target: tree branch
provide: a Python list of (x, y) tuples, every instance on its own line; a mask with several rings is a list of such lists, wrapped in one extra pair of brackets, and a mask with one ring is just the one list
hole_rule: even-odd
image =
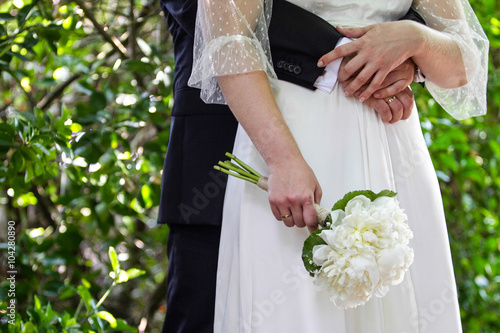
[[(60, 97), (68, 86), (81, 77), (84, 73), (76, 73), (71, 78), (64, 82), (53, 91), (43, 97), (37, 105), (41, 110), (45, 111), (50, 107), (52, 103)], [(157, 0), (149, 0), (143, 7), (139, 15), (134, 20), (132, 31), (137, 31), (146, 21), (144, 18), (151, 14), (157, 4)], [(84, 5), (81, 0), (74, 0), (78, 5), (82, 7), (86, 15), (93, 23), (96, 28), (103, 33), (108, 42), (111, 38), (97, 22), (92, 14)], [(113, 49), (106, 54), (105, 58), (111, 57), (115, 52), (119, 52), (121, 56), (127, 58), (128, 56), (121, 51), (119, 47), (110, 41), (111, 45), (114, 45)], [(123, 44), (129, 43), (130, 35), (121, 42), (115, 37), (113, 37), (121, 46), (127, 52)]]
[(97, 21), (95, 17), (91, 11), (85, 5), (82, 0), (72, 0), (81, 7), (86, 17), (92, 22), (94, 26), (98, 31), (101, 36), (109, 43), (110, 43), (114, 50), (120, 54), (122, 58), (128, 58), (128, 54), (127, 50), (121, 42), (114, 36), (109, 35), (104, 29)]
[(159, 283), (154, 290), (150, 295), (142, 311), (141, 320), (144, 318), (146, 319), (146, 323), (150, 322), (162, 302), (166, 303), (167, 285), (167, 277), (165, 277), (162, 282)]
[(43, 196), (40, 194), (36, 185), (33, 185), (31, 189), (38, 202), (37, 206), (40, 210), (42, 214), (42, 215), (49, 225), (53, 227), (55, 229), (57, 229), (57, 223), (52, 217), (49, 207), (53, 207), (55, 206), (53, 202), (47, 196)]
[(50, 106), (53, 101), (57, 99), (63, 94), (65, 89), (71, 84), (75, 81), (79, 79), (83, 74), (84, 73), (78, 73), (76, 74), (75, 74), (66, 81), (61, 84), (52, 92), (51, 92), (43, 97), (42, 99), (37, 105), (42, 111), (46, 111)]
[[(129, 32), (129, 36), (132, 37), (128, 39), (129, 51), (130, 56), (131, 54), (132, 59), (137, 59), (137, 46), (136, 42), (137, 34), (137, 29), (135, 25), (136, 24), (130, 24), (128, 28)], [(133, 22), (135, 21), (134, 12), (134, 8), (135, 2), (134, 0), (130, 0), (129, 15), (129, 22)]]

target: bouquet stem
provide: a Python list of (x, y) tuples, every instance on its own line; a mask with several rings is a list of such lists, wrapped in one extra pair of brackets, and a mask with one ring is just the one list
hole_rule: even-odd
[[(218, 165), (214, 165), (214, 169), (225, 173), (229, 175), (252, 183), (257, 185), (258, 187), (267, 192), (268, 190), (268, 178), (262, 175), (232, 154), (227, 152), (225, 155), (231, 159), (223, 162), (219, 161)], [(318, 222), (322, 227), (326, 226), (326, 222), (331, 222), (330, 211), (327, 209), (315, 203), (314, 206), (316, 213)]]

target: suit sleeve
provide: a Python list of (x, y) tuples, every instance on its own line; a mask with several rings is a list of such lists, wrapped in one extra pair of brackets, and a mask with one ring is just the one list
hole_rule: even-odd
[(171, 17), (176, 22), (179, 27), (191, 37), (194, 37), (195, 29), (196, 3), (197, 0), (177, 1), (172, 1), (160, 0), (160, 4), (161, 8), (165, 14)]

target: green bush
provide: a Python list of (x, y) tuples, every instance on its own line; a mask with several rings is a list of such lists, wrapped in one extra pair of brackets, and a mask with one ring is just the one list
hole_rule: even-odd
[[(156, 0), (107, 1), (10, 0), (0, 3), (0, 235), (6, 235), (10, 220), (16, 225), (15, 248), (9, 248), (8, 237), (2, 237), (2, 272), (8, 272), (9, 253), (15, 253), (15, 275), (16, 327), (2, 322), (2, 330), (29, 332), (48, 331), (159, 331), (164, 315), (167, 264), (165, 246), (169, 228), (156, 226), (157, 207), (159, 203), (161, 171), (169, 133), (169, 124), (172, 101), (172, 43)], [(491, 42), (487, 115), (459, 122), (448, 116), (421, 87), (414, 86), (422, 126), (440, 182), (446, 213), (465, 332), (499, 332), (500, 328), (497, 317), (500, 313), (499, 211), (500, 189), (500, 129), (498, 125), (500, 102), (499, 64), (500, 60), (500, 7), (496, 0), (471, 0), (472, 4)], [(9, 280), (0, 282), (0, 317), (7, 319), (11, 288)], [(125, 274), (129, 271), (129, 278), (145, 273), (126, 283), (119, 283)], [(117, 256), (106, 254), (109, 247), (116, 248)], [(115, 278), (109, 278), (110, 266)]]
[[(18, 1), (3, 1), (0, 5), (0, 153), (0, 218), (2, 230), (8, 230), (3, 221), (14, 221), (16, 225), (16, 289), (17, 313), (22, 321), (40, 327), (57, 321), (60, 328), (77, 324), (82, 331), (103, 331), (111, 326), (105, 320), (113, 317), (104, 312), (96, 313), (82, 321), (94, 299), (99, 300), (109, 287), (107, 248), (114, 246), (124, 269), (140, 268), (145, 274), (125, 284), (117, 285), (102, 306), (115, 318), (126, 318), (127, 323), (137, 328), (141, 324), (149, 329), (161, 327), (165, 306), (167, 260), (165, 250), (168, 228), (155, 226), (160, 192), (161, 172), (169, 134), (169, 123), (172, 98), (172, 45), (157, 1), (106, 2), (74, 1)], [(1, 310), (7, 303), (9, 283), (3, 280), (0, 285)], [(81, 299), (87, 311), (81, 310)]]

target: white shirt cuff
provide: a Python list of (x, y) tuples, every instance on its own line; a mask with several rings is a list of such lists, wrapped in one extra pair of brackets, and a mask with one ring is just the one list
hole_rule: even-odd
[[(318, 77), (314, 84), (315, 87), (320, 90), (327, 93), (331, 93), (337, 81), (338, 77), (338, 72), (343, 58), (339, 58), (330, 63), (326, 66), (324, 71), (322, 75)], [(335, 47), (336, 48), (343, 45), (353, 41), (352, 39), (346, 37), (342, 37), (337, 43)]]

